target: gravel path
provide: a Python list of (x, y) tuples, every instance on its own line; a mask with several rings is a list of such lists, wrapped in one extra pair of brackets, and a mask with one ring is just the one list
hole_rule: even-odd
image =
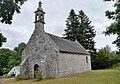
[(13, 80), (15, 78), (0, 78), (0, 82), (3, 82), (9, 80)]

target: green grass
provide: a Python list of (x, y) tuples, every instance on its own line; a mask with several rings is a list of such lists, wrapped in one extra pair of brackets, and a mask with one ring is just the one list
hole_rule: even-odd
[(7, 81), (1, 83), (0, 81), (0, 84), (119, 84), (120, 84), (120, 71), (116, 70), (95, 70), (88, 72), (84, 73), (74, 76), (62, 78), (56, 79), (48, 79), (40, 81), (35, 81), (37, 82), (29, 80), (25, 81), (20, 81), (16, 82), (15, 80)]

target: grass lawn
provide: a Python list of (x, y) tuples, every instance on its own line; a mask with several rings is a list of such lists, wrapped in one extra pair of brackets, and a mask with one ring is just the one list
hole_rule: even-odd
[(74, 76), (62, 78), (56, 79), (48, 79), (40, 81), (35, 81), (37, 82), (29, 80), (19, 81), (12, 80), (3, 82), (0, 82), (0, 84), (120, 84), (120, 71), (116, 70), (95, 70), (88, 72), (84, 73)]

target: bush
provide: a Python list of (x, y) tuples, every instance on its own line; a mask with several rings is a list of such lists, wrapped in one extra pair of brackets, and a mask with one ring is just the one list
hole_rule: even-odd
[(94, 63), (92, 63), (96, 65), (94, 65), (94, 69), (104, 69), (108, 67), (109, 66), (109, 62), (108, 64), (109, 60), (108, 62), (109, 58), (105, 56), (98, 56), (94, 59)]
[(1, 79), (3, 77), (1, 76), (0, 76)]
[(111, 69), (120, 70), (120, 62), (119, 62), (115, 64), (111, 67)]
[(26, 80), (30, 79), (30, 76), (29, 75), (23, 76), (22, 77), (19, 75), (18, 74), (15, 78), (16, 81), (22, 80)]
[(28, 75), (22, 77), (23, 80), (27, 80), (30, 79), (30, 76)]
[(5, 74), (1, 77), (4, 78), (8, 78), (10, 77), (6, 74)]
[(42, 73), (40, 71), (36, 71), (35, 74), (35, 79), (40, 80), (42, 80)]
[(14, 79), (17, 81), (21, 80), (20, 74), (18, 74)]

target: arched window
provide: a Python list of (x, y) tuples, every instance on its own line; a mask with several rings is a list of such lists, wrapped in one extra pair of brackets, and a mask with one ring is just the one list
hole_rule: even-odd
[(44, 17), (42, 13), (40, 16), (41, 23), (42, 22), (44, 22)]
[(36, 14), (35, 21), (39, 21), (39, 16), (40, 15)]
[(37, 21), (39, 21), (39, 15), (37, 15)]

